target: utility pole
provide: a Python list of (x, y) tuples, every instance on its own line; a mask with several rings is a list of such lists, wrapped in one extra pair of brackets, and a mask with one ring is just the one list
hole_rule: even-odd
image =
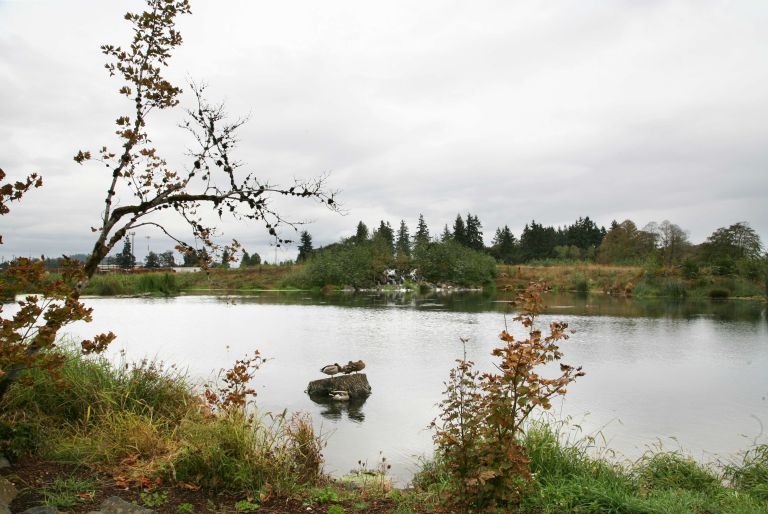
[(135, 232), (130, 232), (129, 234), (131, 238), (131, 255), (133, 263), (132, 262), (131, 268), (135, 267), (136, 260), (135, 257)]

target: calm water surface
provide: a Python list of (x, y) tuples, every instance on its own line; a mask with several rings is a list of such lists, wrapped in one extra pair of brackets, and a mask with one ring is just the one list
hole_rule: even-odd
[[(246, 297), (186, 296), (168, 299), (86, 299), (94, 309), (94, 323), (75, 326), (70, 332), (83, 337), (108, 329), (119, 335), (109, 352), (115, 360), (123, 349), (131, 361), (148, 356), (187, 367), (191, 376), (202, 382), (256, 348), (269, 359), (255, 378), (259, 409), (271, 411), (308, 411), (327, 438), (326, 470), (334, 474), (345, 474), (362, 459), (374, 464), (382, 452), (393, 465), (392, 474), (403, 485), (417, 467), (417, 457), (432, 454), (431, 433), (425, 428), (435, 415), (446, 375), (461, 352), (460, 338), (469, 338), (468, 354), (482, 369), (490, 366), (490, 352), (503, 328), (507, 297), (477, 294), (425, 297), (366, 295), (311, 296), (305, 293), (265, 293)], [(756, 442), (768, 442), (768, 328), (764, 304), (757, 302), (693, 303), (673, 304), (619, 300), (603, 296), (549, 296), (550, 309), (540, 320), (565, 320), (576, 332), (562, 345), (567, 363), (582, 365), (588, 374), (570, 387), (566, 401), (553, 408), (559, 418), (570, 416), (587, 434), (599, 431), (620, 458), (635, 458), (649, 447), (681, 448), (700, 460), (729, 459)], [(324, 377), (317, 370), (324, 364), (363, 359), (373, 393), (363, 405), (316, 404), (303, 392), (310, 380)]]

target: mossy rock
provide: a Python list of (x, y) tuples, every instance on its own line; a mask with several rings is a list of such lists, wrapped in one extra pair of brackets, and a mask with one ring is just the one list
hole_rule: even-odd
[(312, 397), (329, 397), (332, 391), (347, 391), (351, 399), (362, 399), (366, 398), (370, 395), (372, 390), (365, 373), (355, 373), (357, 374), (339, 375), (327, 378), (311, 381), (308, 385), (306, 392)]

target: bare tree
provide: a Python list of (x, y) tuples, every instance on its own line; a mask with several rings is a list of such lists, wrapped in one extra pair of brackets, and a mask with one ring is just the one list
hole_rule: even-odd
[(209, 104), (204, 97), (205, 86), (190, 85), (195, 97), (195, 107), (187, 110), (188, 118), (181, 126), (192, 135), (196, 147), (186, 153), (187, 165), (181, 169), (172, 168), (152, 144), (147, 125), (151, 111), (176, 107), (181, 90), (162, 77), (173, 49), (181, 44), (182, 39), (175, 27), (176, 16), (190, 13), (189, 0), (147, 0), (148, 9), (140, 14), (128, 13), (125, 17), (133, 26), (134, 38), (128, 47), (104, 45), (101, 51), (111, 59), (105, 66), (112, 76), (121, 76), (125, 83), (118, 91), (132, 101), (132, 113), (119, 116), (115, 121), (122, 148), (114, 152), (104, 145), (98, 152), (79, 151), (74, 159), (79, 163), (95, 159), (111, 171), (111, 181), (106, 192), (104, 209), (98, 226), (91, 229), (99, 235), (84, 266), (83, 277), (76, 286), (76, 295), (81, 291), (102, 260), (129, 231), (142, 227), (153, 227), (177, 242), (179, 251), (190, 252), (196, 250), (181, 237), (167, 229), (168, 224), (152, 215), (171, 208), (190, 226), (192, 235), (208, 249), (207, 256), (224, 250), (233, 257), (239, 245), (236, 240), (225, 246), (215, 244), (216, 229), (207, 220), (206, 211), (220, 218), (228, 214), (236, 219), (262, 222), (278, 246), (290, 241), (281, 238), (277, 229), (282, 225), (296, 225), (269, 207), (270, 194), (314, 199), (333, 209), (337, 208), (333, 195), (324, 188), (324, 176), (283, 186), (273, 185), (251, 173), (242, 170), (242, 164), (234, 158), (232, 153), (238, 142), (236, 132), (245, 120), (228, 121), (222, 106)]
[[(131, 111), (115, 120), (121, 149), (114, 151), (103, 145), (98, 152), (80, 150), (74, 159), (81, 164), (91, 160), (100, 162), (111, 174), (100, 219), (92, 231), (98, 235), (90, 254), (81, 267), (65, 258), (66, 270), (62, 279), (46, 285), (43, 280), (43, 264), (24, 259), (3, 276), (3, 280), (13, 276), (18, 283), (42, 283), (46, 289), (42, 300), (32, 295), (21, 303), (19, 311), (11, 318), (0, 317), (0, 400), (25, 368), (44, 367), (54, 373), (58, 363), (47, 359), (45, 350), (54, 347), (58, 332), (64, 326), (77, 320), (90, 320), (91, 310), (79, 302), (81, 292), (109, 252), (134, 229), (145, 227), (157, 229), (177, 242), (179, 250), (203, 259), (202, 265), (208, 264), (216, 253), (234, 257), (239, 246), (237, 241), (221, 246), (215, 243), (215, 226), (209, 222), (210, 214), (263, 223), (277, 245), (287, 243), (277, 231), (284, 225), (296, 226), (270, 207), (270, 194), (313, 199), (336, 211), (335, 195), (326, 191), (323, 177), (279, 187), (244, 171), (232, 153), (238, 142), (236, 132), (244, 120), (228, 121), (222, 106), (209, 104), (204, 98), (205, 87), (191, 84), (197, 106), (187, 111), (188, 118), (181, 126), (192, 134), (196, 147), (186, 153), (187, 164), (180, 169), (171, 167), (152, 144), (147, 125), (152, 111), (178, 107), (181, 90), (162, 77), (173, 49), (181, 44), (182, 38), (175, 26), (177, 16), (190, 13), (189, 0), (147, 0), (147, 10), (139, 14), (129, 13), (124, 16), (133, 26), (133, 39), (127, 47), (104, 45), (101, 51), (111, 59), (105, 66), (111, 75), (121, 77), (125, 82), (118, 91), (131, 101)], [(0, 187), (0, 215), (7, 213), (6, 202), (18, 200), (30, 187), (41, 185), (38, 175), (32, 175), (25, 181)], [(198, 250), (170, 231), (167, 219), (161, 214), (168, 209), (175, 211), (191, 228), (191, 234), (205, 246)], [(110, 332), (81, 343), (83, 353), (100, 352), (116, 337)]]
[(651, 221), (643, 230), (656, 235), (656, 242), (658, 247), (664, 264), (669, 266), (680, 261), (684, 253), (690, 246), (687, 232), (677, 225), (667, 220), (663, 220), (660, 224)]

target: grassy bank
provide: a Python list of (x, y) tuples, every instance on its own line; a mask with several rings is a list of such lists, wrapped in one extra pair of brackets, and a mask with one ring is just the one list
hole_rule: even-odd
[[(562, 423), (536, 421), (530, 426), (522, 442), (529, 456), (533, 480), (519, 507), (519, 512), (554, 513), (713, 513), (768, 513), (768, 446), (755, 447), (738, 465), (718, 465), (704, 466), (681, 453), (669, 452), (649, 453), (637, 461), (626, 464), (618, 464), (594, 456), (594, 440), (590, 438), (568, 436)], [(449, 486), (443, 464), (439, 459), (426, 464), (414, 480), (421, 490), (431, 492), (435, 497), (445, 496)]]
[(94, 275), (85, 290), (85, 294), (104, 296), (149, 294), (172, 295), (187, 292), (191, 293), (214, 291), (243, 292), (282, 289), (285, 277), (302, 269), (302, 265), (289, 265), (271, 266), (265, 265), (238, 269), (212, 269), (205, 272), (183, 273), (169, 273), (160, 271), (149, 273), (112, 273)]
[[(67, 510), (87, 511), (106, 495), (115, 493), (161, 512), (249, 512), (267, 506), (270, 512), (294, 512), (311, 508), (313, 512), (431, 512), (443, 510), (454, 493), (439, 458), (424, 464), (411, 489), (391, 490), (383, 474), (368, 480), (362, 487), (350, 486), (348, 481), (333, 481), (321, 474), (321, 442), (304, 415), (248, 416), (237, 410), (227, 411), (213, 408), (200, 399), (197, 390), (176, 369), (149, 362), (113, 366), (101, 359), (85, 358), (69, 353), (58, 381), (37, 370), (27, 371), (26, 385), (15, 385), (0, 410), (0, 445), (16, 466), (3, 474), (23, 485), (44, 475), (45, 479), (22, 493), (14, 506), (25, 506), (40, 502)], [(517, 512), (716, 513), (768, 513), (768, 446), (755, 447), (739, 464), (703, 467), (684, 455), (673, 453), (649, 454), (636, 462), (622, 466), (593, 456), (593, 440), (565, 438), (562, 424), (537, 422), (530, 426), (522, 442), (529, 455), (534, 478)]]
[[(692, 276), (686, 276), (685, 270), (674, 268), (658, 268), (650, 269), (638, 266), (617, 266), (582, 263), (546, 263), (538, 265), (497, 265), (494, 284), (497, 290), (522, 290), (532, 281), (545, 281), (555, 291), (603, 293), (622, 296), (685, 298), (758, 298), (766, 296), (765, 285), (758, 281), (735, 275), (721, 276), (704, 269)], [(262, 290), (297, 289), (307, 287), (302, 278), (306, 266), (298, 264), (273, 266), (266, 265), (237, 269), (213, 269), (206, 272), (186, 273), (115, 273), (95, 275), (85, 290), (86, 294), (103, 296), (151, 294), (168, 296), (183, 293), (197, 293), (214, 292), (243, 293)], [(331, 284), (326, 289), (331, 289), (344, 284)]]
[(700, 270), (695, 274), (688, 274), (683, 268), (652, 268), (636, 266), (617, 266), (579, 263), (575, 264), (552, 263), (545, 265), (499, 265), (497, 271), (496, 288), (517, 290), (525, 287), (532, 281), (544, 281), (554, 290), (584, 293), (591, 292), (633, 297), (700, 298), (722, 299), (729, 298), (758, 298), (766, 296), (765, 284), (737, 275), (720, 276), (705, 268)]
[(268, 492), (284, 498), (320, 482), (321, 444), (307, 416), (282, 414), (273, 416), (246, 415), (241, 409), (223, 409), (205, 402), (191, 383), (173, 368), (147, 361), (114, 366), (103, 359), (84, 358), (75, 353), (68, 353), (58, 378), (36, 369), (27, 370), (23, 379), (12, 387), (0, 410), (0, 450), (14, 460), (24, 460), (32, 456), (47, 462), (73, 465), (92, 471), (91, 483), (103, 483), (105, 477), (146, 494), (165, 484), (186, 484), (187, 489), (231, 493), (245, 500)]

